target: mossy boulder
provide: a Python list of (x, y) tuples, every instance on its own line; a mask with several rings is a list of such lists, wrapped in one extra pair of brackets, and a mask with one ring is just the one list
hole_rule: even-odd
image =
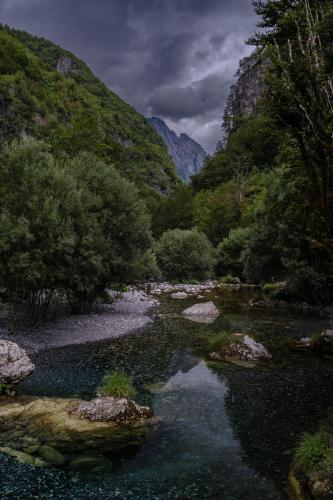
[(55, 465), (56, 466), (60, 466), (64, 464), (66, 460), (65, 459), (65, 458), (59, 451), (52, 447), (47, 445), (41, 445), (38, 450), (38, 454), (48, 462)]
[(311, 434), (304, 433), (299, 444), (295, 451), (292, 468), (288, 478), (288, 490), (290, 498), (294, 500), (333, 500), (333, 407), (328, 412), (326, 417), (319, 423), (318, 432)]
[(69, 468), (76, 472), (83, 473), (87, 473), (89, 474), (94, 473), (98, 473), (99, 471), (112, 470), (113, 465), (111, 461), (105, 457), (101, 455), (79, 455), (69, 462)]
[(272, 356), (265, 347), (247, 334), (236, 333), (234, 334), (229, 334), (226, 340), (224, 337), (219, 349), (209, 354), (209, 358), (213, 360), (230, 362), (236, 364), (247, 367), (255, 366), (257, 363), (269, 361), (272, 357)]
[[(21, 450), (28, 462), (27, 453), (22, 450), (30, 449), (33, 456), (32, 461), (35, 465), (35, 458), (47, 463), (54, 467), (61, 467), (67, 462), (74, 459), (78, 455), (92, 455), (117, 452), (122, 449), (140, 444), (143, 435), (157, 423), (158, 419), (154, 418), (150, 409), (127, 400), (119, 402), (113, 398), (99, 398), (90, 402), (75, 399), (19, 397), (14, 402), (9, 399), (0, 401), (0, 441), (1, 451), (20, 459)], [(9, 453), (8, 448), (15, 448), (13, 452)]]
[(302, 350), (316, 352), (324, 355), (333, 356), (333, 330), (327, 329), (321, 333), (310, 337), (306, 337), (302, 338), (295, 343), (292, 347), (298, 350)]

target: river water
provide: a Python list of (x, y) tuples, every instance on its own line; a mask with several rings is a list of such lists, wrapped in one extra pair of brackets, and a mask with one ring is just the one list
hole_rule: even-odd
[[(34, 360), (37, 366), (35, 373), (22, 386), (22, 392), (42, 396), (69, 396), (92, 397), (106, 372), (122, 368), (134, 378), (138, 403), (150, 405), (162, 423), (145, 438), (141, 445), (120, 456), (111, 457), (115, 468), (99, 477), (79, 477), (68, 471), (43, 471), (12, 463), (0, 464), (0, 475), (8, 468), (8, 477), (2, 480), (4, 497), (28, 498), (34, 495), (44, 498), (197, 499), (261, 500), (286, 498), (286, 480), (292, 457), (292, 452), (302, 432), (314, 430), (319, 419), (333, 402), (333, 362), (307, 354), (292, 352), (287, 345), (290, 340), (320, 332), (327, 326), (325, 319), (288, 310), (274, 310), (251, 308), (247, 302), (256, 293), (249, 289), (227, 290), (207, 296), (220, 308), (222, 314), (212, 325), (198, 324), (181, 317), (178, 313), (194, 303), (194, 299), (179, 301), (162, 298), (156, 321), (147, 330), (113, 341), (54, 349), (40, 353)], [(268, 367), (244, 368), (227, 364), (206, 362), (208, 340), (213, 334), (224, 329), (250, 333), (273, 353), (273, 361)]]

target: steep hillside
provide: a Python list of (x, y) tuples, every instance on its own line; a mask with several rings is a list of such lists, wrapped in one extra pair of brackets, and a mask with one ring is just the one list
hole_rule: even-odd
[(195, 141), (186, 134), (182, 133), (179, 137), (173, 130), (170, 130), (166, 123), (158, 117), (153, 117), (148, 119), (152, 125), (162, 138), (167, 146), (170, 154), (173, 160), (176, 165), (179, 176), (186, 182), (190, 182), (190, 177), (199, 173), (203, 165), (207, 155), (202, 146)]
[(121, 173), (143, 187), (148, 185), (161, 192), (168, 192), (178, 181), (174, 165), (170, 159), (163, 141), (150, 125), (146, 119), (111, 91), (90, 71), (86, 64), (67, 51), (47, 40), (32, 36), (28, 33), (1, 26), (0, 31), (0, 143), (28, 135), (46, 139), (56, 154), (64, 152), (72, 155), (81, 150), (88, 150), (114, 164)]

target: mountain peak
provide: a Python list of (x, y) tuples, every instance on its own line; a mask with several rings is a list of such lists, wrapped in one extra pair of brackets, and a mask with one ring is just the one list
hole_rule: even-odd
[(190, 137), (185, 133), (181, 133), (179, 136), (159, 117), (154, 116), (147, 119), (153, 127), (163, 139), (176, 166), (178, 174), (186, 183), (190, 183), (190, 177), (196, 174), (200, 171), (207, 156), (207, 154), (200, 144)]

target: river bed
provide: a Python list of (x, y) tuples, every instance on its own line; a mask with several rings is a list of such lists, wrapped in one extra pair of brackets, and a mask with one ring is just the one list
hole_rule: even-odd
[[(300, 314), (286, 308), (273, 310), (250, 307), (247, 302), (257, 294), (256, 290), (231, 288), (206, 294), (205, 300), (213, 300), (223, 314), (211, 325), (194, 323), (180, 316), (181, 311), (197, 301), (194, 297), (179, 302), (162, 295), (154, 323), (139, 332), (120, 338), (44, 350), (32, 356), (37, 370), (20, 388), (22, 393), (43, 396), (92, 398), (105, 373), (115, 369), (123, 369), (134, 378), (138, 403), (151, 406), (161, 422), (158, 428), (144, 439), (140, 446), (112, 459), (113, 471), (94, 477), (76, 475), (69, 471), (51, 471), (22, 465), (5, 456), (0, 457), (0, 479), (3, 498), (41, 498), (200, 499), (261, 500), (286, 498), (286, 481), (294, 448), (302, 432), (314, 430), (320, 417), (333, 402), (333, 362), (308, 354), (292, 352), (285, 343), (321, 331), (327, 326), (327, 320), (310, 314)], [(206, 356), (209, 337), (224, 329), (249, 333), (266, 346), (273, 355), (273, 362), (266, 367), (243, 368), (228, 364), (207, 362)]]

